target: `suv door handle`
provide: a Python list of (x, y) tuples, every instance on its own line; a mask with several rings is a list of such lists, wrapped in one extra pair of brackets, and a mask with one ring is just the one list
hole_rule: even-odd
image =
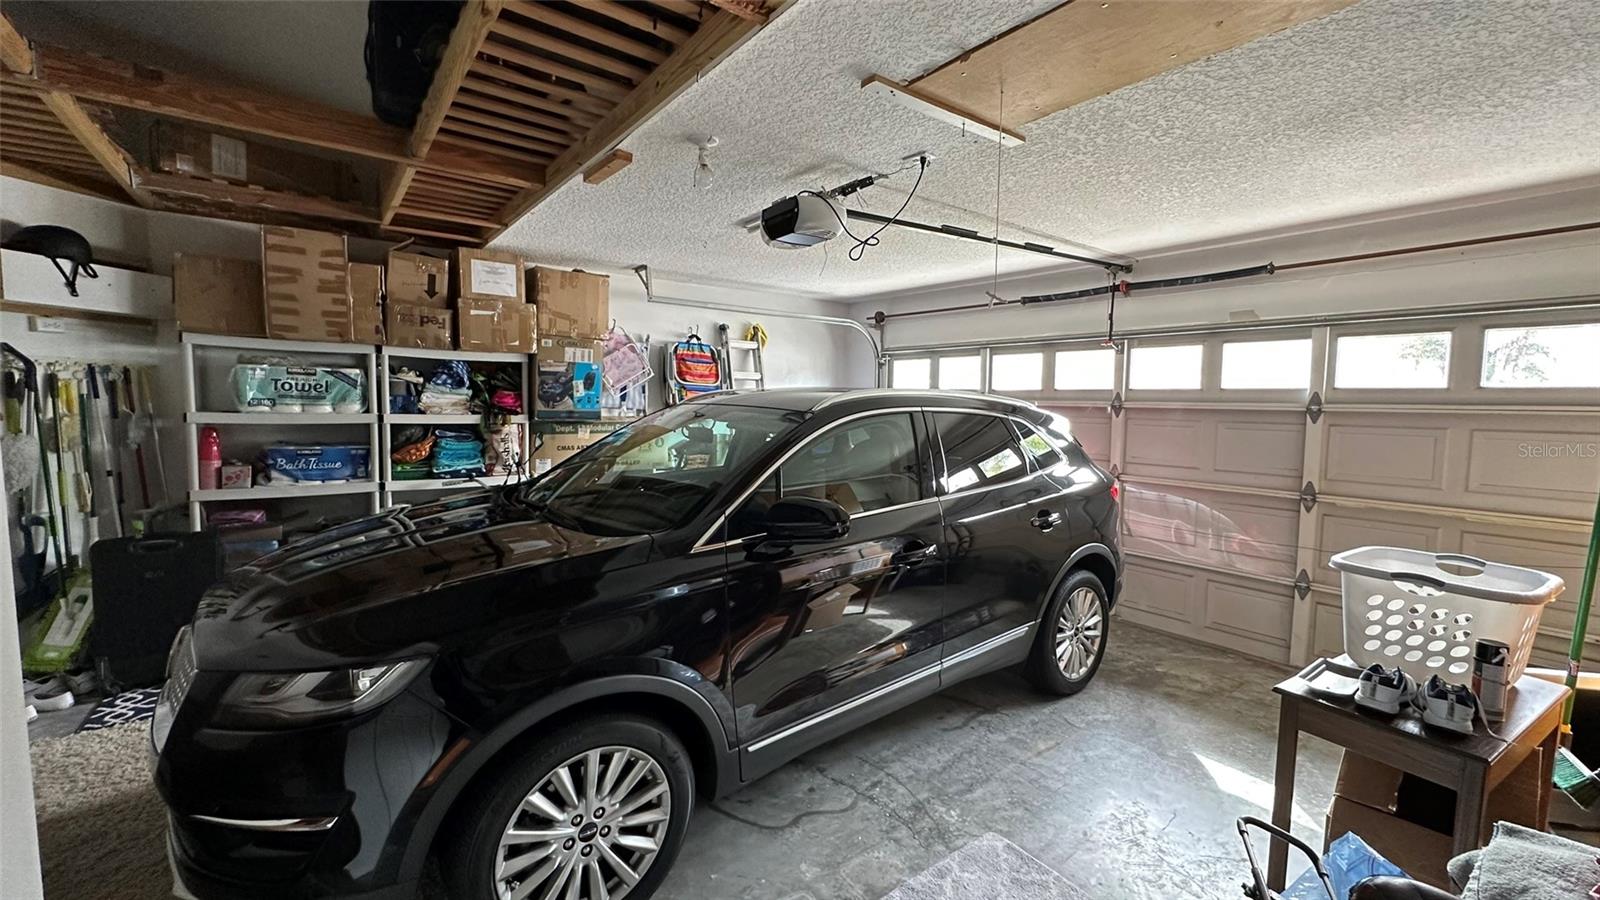
[(892, 555), (891, 562), (896, 565), (912, 565), (933, 559), (938, 556), (938, 544), (920, 541), (912, 541), (907, 544), (904, 549)]
[(1042, 531), (1048, 531), (1057, 525), (1062, 521), (1062, 517), (1059, 513), (1055, 513), (1048, 510), (1041, 510), (1030, 520), (1030, 524), (1034, 527)]

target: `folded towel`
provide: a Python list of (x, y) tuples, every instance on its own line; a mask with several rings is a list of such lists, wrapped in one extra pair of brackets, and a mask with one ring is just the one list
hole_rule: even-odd
[(1587, 897), (1600, 881), (1600, 864), (1596, 864), (1596, 849), (1564, 838), (1505, 822), (1495, 824), (1493, 838), (1484, 849), (1457, 857), (1449, 862), (1449, 872), (1453, 882), (1466, 884), (1461, 900), (1576, 900)]

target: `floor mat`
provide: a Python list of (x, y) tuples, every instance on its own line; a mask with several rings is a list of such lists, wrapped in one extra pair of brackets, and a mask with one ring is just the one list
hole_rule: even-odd
[(78, 726), (75, 732), (84, 732), (102, 729), (117, 725), (143, 721), (153, 717), (161, 688), (152, 687), (128, 690), (101, 701)]
[(1050, 868), (1007, 839), (995, 833), (989, 833), (981, 836), (904, 883), (882, 899), (885, 900), (1025, 900), (1088, 900), (1088, 896)]

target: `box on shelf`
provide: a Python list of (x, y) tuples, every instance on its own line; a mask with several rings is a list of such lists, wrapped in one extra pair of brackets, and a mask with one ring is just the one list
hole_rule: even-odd
[(452, 270), (452, 299), (526, 301), (524, 268), (526, 264), (520, 255), (505, 251), (481, 249), (459, 248), (454, 251)]
[(256, 186), (270, 190), (312, 195), (338, 200), (363, 200), (354, 170), (348, 162), (324, 158), (277, 146), (214, 132), (204, 128), (158, 120), (154, 125), (150, 150), (152, 168), (161, 172)]
[(262, 268), (258, 262), (177, 253), (173, 257), (173, 295), (178, 329), (183, 332), (251, 337), (266, 337), (267, 333), (264, 313)]
[(610, 322), (609, 303), (609, 277), (585, 272), (560, 270), (537, 266), (533, 268), (535, 282), (535, 300), (538, 318), (538, 333), (543, 337), (599, 338), (608, 330)]
[(385, 307), (385, 342), (386, 346), (445, 350), (454, 349), (453, 314), (448, 310), (435, 307), (395, 302), (391, 300)]
[(350, 343), (354, 338), (349, 297), (346, 241), (343, 235), (279, 226), (262, 226), (262, 260), (266, 327), (269, 338)]
[(390, 251), (387, 257), (385, 268), (385, 293), (387, 302), (446, 309), (450, 308), (449, 262), (444, 259), (419, 254)]
[(566, 337), (541, 337), (537, 339), (535, 418), (551, 420), (596, 420), (600, 419), (602, 343), (598, 340)]
[(614, 424), (567, 422), (536, 422), (532, 427), (531, 473), (535, 475), (541, 474), (585, 448), (597, 442), (621, 426)]
[(225, 463), (219, 468), (218, 487), (223, 489), (246, 488), (252, 486), (253, 471), (251, 465), (239, 463)]
[(535, 319), (533, 306), (518, 301), (502, 300), (484, 300), (465, 297), (457, 300), (457, 349), (477, 351), (533, 353), (535, 348)]
[(348, 269), (348, 279), (354, 340), (358, 343), (382, 344), (384, 340), (384, 329), (382, 304), (383, 282), (383, 268), (377, 265), (350, 263)]

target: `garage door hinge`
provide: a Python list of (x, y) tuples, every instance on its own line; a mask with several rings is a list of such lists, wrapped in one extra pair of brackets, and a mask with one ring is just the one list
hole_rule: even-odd
[(1307, 597), (1311, 589), (1311, 583), (1309, 575), (1305, 569), (1301, 569), (1296, 576), (1294, 583), (1294, 589), (1298, 599), (1303, 600)]
[(1317, 492), (1313, 482), (1307, 481), (1302, 488), (1299, 494), (1299, 499), (1304, 510), (1308, 513), (1312, 511), (1317, 501)]
[(1118, 417), (1123, 410), (1124, 406), (1120, 392), (1114, 394), (1110, 404), (1110, 409), (1114, 417)]
[(1323, 403), (1319, 392), (1312, 392), (1306, 407), (1305, 412), (1307, 417), (1312, 424), (1317, 423), (1323, 412)]

